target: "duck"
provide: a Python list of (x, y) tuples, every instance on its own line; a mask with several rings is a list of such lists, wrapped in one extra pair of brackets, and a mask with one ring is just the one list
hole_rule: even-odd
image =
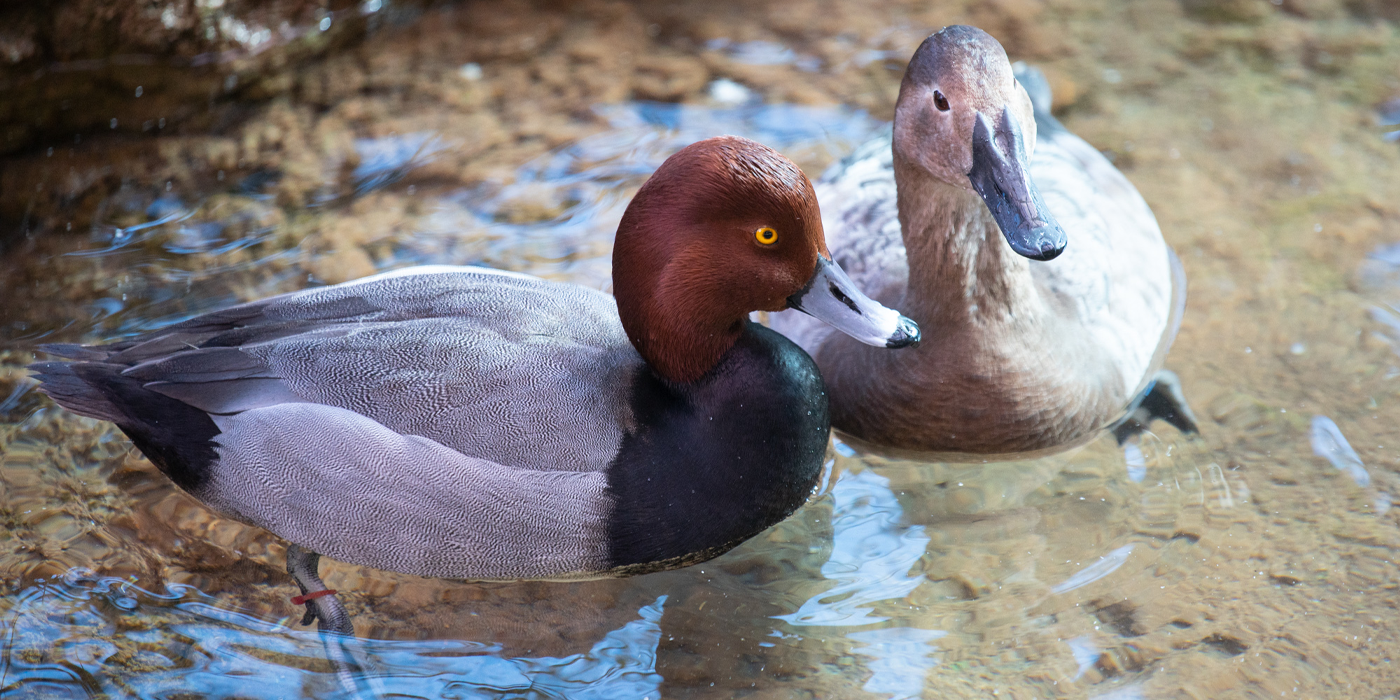
[(749, 319), (752, 312), (800, 309), (884, 349), (912, 346), (921, 339), (915, 323), (865, 296), (829, 256), (813, 184), (794, 163), (772, 149), (742, 137), (715, 137), (689, 145), (668, 158), (634, 195), (618, 225), (612, 258), (613, 294), (508, 271), (458, 266), (414, 267), (235, 305), (106, 345), (50, 344), (41, 349), (60, 358), (31, 365), (42, 391), (71, 412), (114, 423), (175, 485), (219, 513), (286, 539), (288, 570), (301, 589), (307, 624), (320, 619), (322, 631), (351, 634), (348, 616), (318, 575), (320, 557), (417, 576), (473, 580), (566, 580), (633, 575), (690, 565), (718, 556), (791, 514), (809, 498), (820, 476), (830, 431), (827, 390), (813, 360), (789, 339)]
[(884, 355), (872, 353), (786, 311), (772, 315), (770, 326), (790, 337), (816, 359), (830, 390), (833, 426), (853, 443), (896, 455), (963, 461), (1036, 456), (1080, 445), (1109, 427), (1124, 441), (1159, 417), (1190, 433), (1196, 425), (1175, 375), (1161, 367), (1184, 313), (1186, 286), (1181, 264), (1164, 239), (1151, 209), (1130, 182), (1104, 155), (1064, 127), (1050, 112), (1051, 92), (1042, 73), (1024, 65), (1014, 69), (998, 40), (976, 27), (954, 25), (930, 35), (914, 52), (901, 83), (892, 127), (829, 169), (816, 184), (832, 256), (873, 299), (898, 308), (930, 334), (917, 349)]

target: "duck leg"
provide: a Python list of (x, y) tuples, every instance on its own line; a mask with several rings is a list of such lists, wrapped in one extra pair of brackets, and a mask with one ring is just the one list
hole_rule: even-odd
[(332, 590), (327, 590), (318, 573), (320, 555), (302, 548), (295, 544), (290, 544), (287, 551), (287, 569), (300, 588), (302, 595), (293, 599), (294, 603), (304, 603), (307, 610), (300, 624), (307, 625), (319, 620), (319, 631), (353, 637), (353, 628), (349, 615)]
[(287, 571), (296, 581), (303, 594), (292, 599), (294, 603), (306, 605), (307, 611), (301, 623), (306, 626), (319, 619), (319, 629), (328, 660), (335, 669), (335, 677), (348, 698), (379, 697), (384, 694), (375, 691), (373, 679), (364, 672), (365, 665), (357, 660), (351, 647), (345, 644), (353, 639), (353, 628), (349, 615), (333, 591), (326, 588), (318, 573), (320, 555), (290, 543), (287, 553)]
[(1120, 446), (1129, 439), (1145, 431), (1153, 420), (1162, 419), (1186, 434), (1195, 434), (1199, 432), (1195, 416), (1186, 401), (1177, 374), (1164, 369), (1158, 372), (1152, 384), (1129, 409), (1125, 417), (1111, 428)]

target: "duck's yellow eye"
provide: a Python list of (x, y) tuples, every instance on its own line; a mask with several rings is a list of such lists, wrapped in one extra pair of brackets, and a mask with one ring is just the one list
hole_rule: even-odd
[(772, 227), (763, 227), (755, 230), (755, 239), (761, 244), (766, 246), (774, 244), (777, 240), (777, 233)]

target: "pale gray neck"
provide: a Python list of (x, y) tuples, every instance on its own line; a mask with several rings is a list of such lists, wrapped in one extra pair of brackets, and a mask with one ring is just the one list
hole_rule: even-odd
[(896, 152), (895, 167), (899, 214), (909, 268), (908, 287), (900, 309), (920, 324), (929, 323), (932, 327), (1018, 325), (1041, 313), (1045, 307), (1031, 277), (1029, 262), (1010, 249), (986, 206), (974, 191), (946, 184), (911, 162), (903, 161)]

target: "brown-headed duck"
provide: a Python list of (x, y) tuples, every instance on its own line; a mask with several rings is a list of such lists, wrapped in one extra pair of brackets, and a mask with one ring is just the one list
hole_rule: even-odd
[(918, 342), (917, 326), (865, 297), (828, 256), (816, 195), (801, 169), (772, 149), (743, 138), (717, 137), (688, 146), (668, 159), (640, 189), (620, 220), (613, 257), (614, 295), (519, 274), (472, 267), (418, 267), (238, 305), (104, 346), (49, 345), (44, 350), (70, 359), (33, 364), (45, 393), (75, 413), (114, 422), (176, 485), (219, 512), (289, 540), (288, 565), (303, 591), (308, 623), (317, 616), (329, 631), (349, 633), (348, 617), (316, 576), (319, 556), (413, 575), (482, 580), (561, 579), (627, 575), (688, 565), (717, 556), (788, 516), (808, 499), (820, 474), (829, 434), (828, 397), (816, 364), (788, 338), (748, 320), (752, 311), (800, 308), (867, 342), (894, 348)]
[(1179, 261), (1165, 242), (1152, 212), (1130, 182), (1097, 150), (1064, 128), (1049, 112), (1050, 90), (1038, 70), (1022, 68), (1018, 77), (1000, 44), (983, 30), (952, 25), (927, 38), (912, 57), (900, 89), (892, 132), (868, 143), (829, 171), (816, 185), (834, 258), (873, 298), (899, 308), (922, 327), (928, 337), (918, 348), (901, 353), (875, 354), (787, 312), (772, 316), (772, 327), (794, 339), (815, 358), (831, 390), (833, 426), (860, 442), (892, 451), (960, 460), (1054, 451), (1083, 442), (1116, 421), (1120, 439), (1154, 415), (1192, 432), (1195, 425), (1172, 373), (1160, 370), (1184, 309), (1185, 285)]

